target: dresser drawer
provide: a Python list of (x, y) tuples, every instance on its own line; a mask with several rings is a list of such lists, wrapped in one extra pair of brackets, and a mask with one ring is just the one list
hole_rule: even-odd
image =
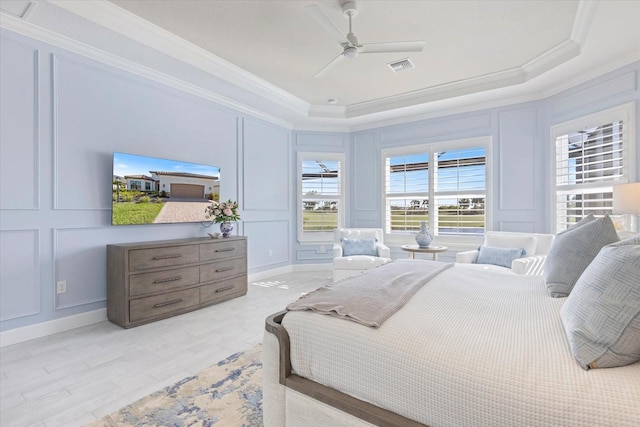
[(194, 288), (181, 291), (166, 293), (166, 294), (130, 300), (130, 322), (136, 322), (154, 318), (174, 312), (188, 309), (199, 304), (199, 288)]
[(186, 286), (199, 283), (199, 266), (172, 269), (164, 270), (147, 273), (132, 274), (130, 277), (130, 296), (136, 296), (148, 293), (157, 292), (162, 292), (171, 291)]
[(241, 295), (246, 293), (247, 289), (247, 276), (241, 276), (236, 278), (208, 285), (202, 286), (200, 289), (200, 303), (203, 304), (214, 302), (218, 300), (223, 299), (229, 295)]
[(129, 255), (129, 271), (131, 272), (160, 267), (166, 267), (199, 262), (199, 250), (198, 245), (190, 245), (188, 246), (177, 246), (130, 250)]
[(226, 278), (246, 273), (246, 258), (237, 259), (225, 260), (207, 264), (200, 265), (200, 281), (203, 282), (215, 281)]
[(215, 242), (200, 244), (200, 258), (202, 261), (215, 260), (234, 257), (244, 257), (246, 254), (246, 245), (244, 240), (240, 240), (226, 241), (223, 240)]

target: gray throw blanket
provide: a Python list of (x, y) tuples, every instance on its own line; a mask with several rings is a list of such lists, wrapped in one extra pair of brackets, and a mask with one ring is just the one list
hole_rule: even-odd
[(322, 314), (326, 314), (345, 319), (354, 321), (363, 325), (377, 328), (394, 313), (398, 310), (425, 284), (432, 278), (454, 264), (422, 260), (398, 260), (370, 270), (365, 273), (339, 281), (331, 285), (322, 287), (303, 296), (287, 306), (287, 310), (292, 311), (310, 310)]

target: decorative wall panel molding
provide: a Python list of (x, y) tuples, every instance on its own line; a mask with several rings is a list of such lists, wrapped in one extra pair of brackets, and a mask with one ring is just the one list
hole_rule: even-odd
[(552, 103), (552, 110), (554, 115), (559, 116), (579, 109), (589, 104), (591, 104), (626, 93), (630, 93), (636, 90), (636, 72), (632, 71), (603, 81), (599, 83), (591, 85), (581, 90), (563, 97), (559, 98)]
[[(536, 148), (536, 119), (537, 111), (535, 107), (527, 108), (503, 112), (499, 113), (499, 175), (497, 179), (499, 186), (499, 205), (501, 210), (536, 210), (536, 181), (539, 177), (536, 168), (537, 153)], [(516, 164), (513, 159), (519, 159)]]
[(381, 166), (377, 154), (379, 151), (375, 144), (375, 134), (367, 133), (369, 134), (356, 135), (353, 139), (353, 158), (352, 162), (355, 166), (352, 170), (370, 170), (372, 173), (367, 173), (353, 174), (353, 190), (352, 197), (349, 198), (353, 206), (353, 210), (358, 217), (358, 212), (367, 211), (377, 211), (378, 207), (380, 203), (379, 190), (381, 186), (380, 180), (372, 177), (380, 176), (385, 171), (375, 172), (380, 170)]
[(282, 128), (245, 118), (243, 122), (242, 161), (243, 202), (240, 209), (248, 211), (289, 211), (289, 197), (293, 180), (290, 175), (290, 159), (289, 132)]
[(39, 231), (35, 229), (26, 229), (24, 230), (4, 230), (0, 231), (0, 281), (0, 320), (4, 321), (40, 313), (40, 254)]
[(319, 150), (319, 147), (325, 150), (332, 149), (332, 150), (339, 149), (345, 149), (347, 138), (346, 134), (339, 134), (323, 132), (294, 132), (295, 142), (296, 146), (315, 147), (311, 150)]
[(475, 115), (430, 120), (408, 125), (395, 126), (382, 130), (382, 144), (385, 145), (402, 141), (414, 141), (421, 138), (428, 138), (442, 136), (447, 136), (447, 139), (451, 139), (450, 135), (466, 133), (476, 131), (490, 130), (491, 126), (491, 114), (477, 114)]
[(106, 301), (106, 245), (114, 242), (114, 228), (65, 228), (63, 229), (54, 229), (53, 244), (53, 262), (54, 268), (53, 283), (50, 284), (52, 292), (55, 292), (57, 281), (67, 281), (67, 292), (55, 295), (53, 310), (64, 309), (102, 301)]
[(500, 231), (517, 232), (536, 233), (535, 221), (499, 221)]
[(0, 209), (9, 210), (39, 209), (40, 203), (39, 185), (40, 175), (39, 159), (40, 153), (40, 98), (39, 75), (39, 51), (30, 46), (8, 39), (3, 39), (0, 51), (0, 107), (0, 137), (2, 141), (0, 145)]
[(283, 220), (279, 221), (244, 221), (244, 233), (247, 237), (247, 249), (248, 253), (249, 269), (253, 269), (285, 263), (290, 263), (290, 251), (291, 240), (289, 230), (289, 221)]

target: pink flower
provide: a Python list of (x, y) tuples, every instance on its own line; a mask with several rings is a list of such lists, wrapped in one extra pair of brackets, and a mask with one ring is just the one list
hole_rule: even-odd
[(228, 207), (223, 210), (223, 211), (226, 216), (230, 216), (232, 215), (232, 211), (231, 208)]

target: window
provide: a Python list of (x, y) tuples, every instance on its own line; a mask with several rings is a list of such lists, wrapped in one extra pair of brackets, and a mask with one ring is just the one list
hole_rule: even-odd
[(151, 183), (149, 182), (145, 182), (145, 190), (147, 191), (151, 191)]
[(342, 173), (343, 155), (330, 153), (300, 153), (298, 158), (299, 170), (299, 193), (300, 201), (299, 208), (298, 235), (300, 241), (333, 241), (333, 230), (343, 226), (344, 208), (343, 200)]
[(142, 181), (130, 181), (130, 189), (133, 190), (141, 190), (142, 187), (141, 182)]
[(552, 138), (555, 150), (554, 191), (555, 198), (554, 209), (555, 226), (556, 232), (565, 230), (585, 216), (592, 214), (599, 216), (612, 213), (612, 184), (625, 183), (634, 179), (635, 150), (632, 136), (633, 122), (633, 104), (626, 105), (552, 127)]
[(476, 138), (469, 140), (384, 150), (383, 155), (385, 163), (385, 225), (387, 234), (419, 231), (420, 221), (427, 221), (432, 232), (437, 235), (481, 235), (485, 233), (487, 186), (487, 156), (488, 138)]

